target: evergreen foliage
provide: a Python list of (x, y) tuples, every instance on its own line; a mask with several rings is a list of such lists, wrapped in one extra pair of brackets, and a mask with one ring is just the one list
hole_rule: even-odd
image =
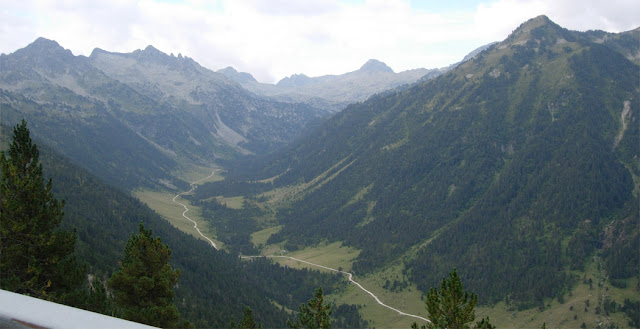
[(337, 328), (368, 328), (369, 326), (368, 321), (364, 320), (358, 310), (362, 307), (361, 306), (352, 304), (342, 304), (338, 305), (332, 305), (332, 327)]
[(318, 287), (315, 291), (314, 296), (306, 303), (300, 304), (299, 311), (297, 318), (294, 322), (287, 320), (287, 325), (293, 329), (299, 329), (306, 328), (311, 329), (330, 328), (332, 327), (331, 320), (332, 309), (330, 304), (325, 303), (322, 288)]
[(625, 297), (624, 303), (621, 309), (627, 315), (629, 319), (628, 324), (631, 327), (636, 328), (640, 327), (640, 301), (632, 301)]
[[(429, 314), (429, 322), (420, 328), (427, 329), (441, 328), (457, 329), (470, 328), (470, 324), (475, 318), (475, 308), (478, 302), (478, 296), (463, 290), (462, 282), (455, 268), (449, 275), (449, 279), (443, 278), (440, 286), (440, 290), (433, 288), (428, 292), (425, 303)], [(495, 329), (487, 317), (476, 323), (473, 328), (476, 329)], [(414, 321), (411, 328), (418, 329), (417, 325)]]
[(262, 329), (262, 325), (260, 323), (256, 323), (255, 319), (254, 318), (252, 309), (247, 306), (245, 306), (243, 317), (240, 320), (237, 325), (232, 321), (230, 326), (228, 327), (231, 329)]
[[(478, 321), (474, 327), (474, 329), (496, 329), (496, 326), (492, 325), (490, 322), (490, 321), (489, 317), (485, 317), (487, 318), (483, 318), (479, 323)], [(542, 328), (545, 329), (547, 328)]]
[(256, 223), (254, 219), (266, 213), (257, 207), (245, 201), (241, 209), (231, 209), (215, 200), (207, 201), (200, 201), (194, 204), (201, 207), (202, 213), (202, 217), (210, 223), (216, 230), (220, 241), (229, 247), (231, 253), (239, 253), (247, 255), (254, 255), (259, 253), (255, 248), (251, 240), (250, 234), (258, 230)]
[[(610, 224), (630, 238), (613, 242), (620, 249), (605, 247), (605, 262), (617, 279), (637, 274), (638, 244), (637, 215), (628, 210), (638, 204), (637, 179), (640, 175), (639, 115), (640, 111), (636, 88), (640, 83), (637, 66), (617, 50), (630, 47), (626, 41), (614, 47), (609, 43), (596, 44), (585, 34), (565, 30), (541, 16), (524, 24), (500, 45), (493, 47), (438, 78), (398, 92), (375, 96), (363, 103), (350, 105), (310, 135), (278, 154), (233, 169), (229, 175), (245, 182), (272, 178), (274, 189), (292, 186), (302, 189), (277, 213), (282, 229), (266, 241), (294, 246), (312, 245), (321, 241), (339, 241), (362, 250), (353, 266), (353, 271), (364, 275), (410, 252), (407, 273), (422, 291), (427, 291), (453, 268), (472, 274), (465, 285), (482, 296), (482, 303), (496, 303), (509, 295), (519, 309), (538, 306), (544, 298), (560, 296), (576, 282), (570, 270), (580, 270), (602, 244), (602, 232)], [(257, 184), (246, 190), (257, 191), (266, 186)], [(411, 248), (418, 246), (416, 256)]]
[(151, 229), (146, 230), (141, 222), (139, 228), (139, 234), (133, 234), (127, 243), (122, 261), (122, 268), (112, 276), (108, 282), (109, 287), (113, 290), (115, 301), (125, 319), (158, 327), (173, 328), (179, 324), (180, 316), (176, 307), (173, 302), (174, 294), (173, 288), (178, 282), (180, 271), (172, 269), (169, 263), (171, 256), (171, 251), (168, 246), (162, 243), (159, 237), (153, 238)]
[(429, 320), (432, 321), (425, 326), (428, 328), (447, 328), (456, 329), (469, 328), (468, 323), (472, 322), (475, 318), (475, 307), (478, 301), (477, 295), (463, 291), (462, 282), (455, 268), (449, 275), (449, 279), (443, 278), (439, 290), (432, 288), (427, 295), (426, 300), (426, 307), (429, 313)]
[(12, 141), (9, 146), (8, 154), (3, 151), (0, 155), (0, 163), (2, 170), (2, 179), (0, 183), (0, 287), (7, 290), (64, 303), (71, 302), (75, 298), (84, 278), (84, 269), (77, 264), (74, 252), (76, 236), (74, 232), (70, 232), (58, 229), (63, 217), (64, 201), (58, 201), (52, 194), (52, 180), (45, 184), (42, 175), (42, 166), (39, 161), (39, 152), (37, 147), (32, 141), (24, 119), (13, 131)]
[[(298, 270), (278, 265), (267, 259), (258, 259), (248, 262), (224, 251), (215, 251), (210, 245), (177, 230), (142, 203), (112, 186), (107, 185), (69, 160), (58, 155), (47, 145), (38, 143), (44, 176), (52, 178), (55, 183), (51, 189), (55, 197), (66, 200), (65, 213), (61, 225), (63, 229), (77, 228), (77, 244), (76, 251), (78, 259), (87, 264), (88, 271), (94, 278), (89, 292), (81, 291), (73, 303), (78, 307), (117, 317), (111, 300), (101, 298), (100, 283), (119, 269), (118, 264), (131, 233), (138, 230), (141, 221), (171, 247), (172, 255), (170, 263), (172, 267), (181, 269), (180, 283), (175, 289), (176, 296), (174, 300), (181, 316), (199, 328), (224, 327), (228, 325), (234, 314), (242, 314), (245, 304), (251, 308), (256, 319), (266, 327), (282, 327), (286, 322), (288, 314), (280, 307), (274, 307), (273, 301), (289, 309), (294, 309), (308, 299), (308, 292), (319, 286), (325, 287), (327, 292), (346, 283), (342, 277), (308, 269)], [(9, 140), (9, 136), (2, 136), (2, 140)]]
[[(40, 104), (27, 96), (0, 89), (0, 97), (9, 101), (5, 103), (0, 102), (0, 109), (5, 117), (6, 122), (15, 122), (25, 116), (33, 128), (33, 136), (54, 148), (59, 153), (79, 164), (109, 184), (127, 189), (133, 189), (140, 186), (151, 187), (165, 187), (157, 183), (159, 179), (183, 188), (189, 187), (187, 183), (171, 177), (167, 172), (175, 169), (177, 165), (175, 160), (167, 157), (159, 150), (147, 144), (143, 137), (132, 131), (109, 112), (109, 106), (77, 95), (71, 99), (54, 99), (51, 103)], [(65, 91), (55, 90), (56, 95), (61, 98)]]

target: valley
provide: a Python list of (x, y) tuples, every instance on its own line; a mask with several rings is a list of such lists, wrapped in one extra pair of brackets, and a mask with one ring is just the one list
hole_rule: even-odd
[(213, 72), (186, 56), (168, 55), (152, 46), (125, 54), (96, 49), (88, 56), (75, 56), (54, 41), (41, 38), (14, 53), (0, 56), (0, 118), (3, 129), (0, 144), (4, 150), (8, 127), (25, 118), (38, 145), (42, 144), (45, 173), (52, 178), (56, 195), (67, 200), (63, 227), (78, 231), (77, 253), (91, 275), (105, 281), (116, 269), (127, 238), (140, 223), (152, 228), (173, 250), (172, 267), (181, 269), (181, 281), (175, 288), (177, 309), (197, 327), (222, 327), (238, 319), (246, 305), (266, 327), (282, 326), (319, 285), (328, 301), (349, 311), (341, 317), (347, 327), (406, 328), (427, 323), (426, 296), (453, 269), (459, 272), (465, 289), (478, 295), (476, 321), (488, 316), (496, 327), (632, 327), (637, 324), (640, 282), (640, 178), (640, 110), (638, 64), (640, 29), (619, 33), (581, 32), (564, 29), (543, 15), (525, 21), (504, 40), (481, 47), (458, 63), (442, 69), (419, 69), (397, 73), (385, 64), (372, 59), (355, 72), (311, 78), (297, 74), (272, 85), (258, 83), (251, 75), (229, 68)]
[[(398, 276), (398, 272), (392, 268), (377, 275), (362, 277), (362, 284), (355, 280), (350, 272), (353, 261), (360, 252), (351, 248), (341, 246), (339, 242), (307, 248), (293, 252), (288, 252), (280, 245), (265, 245), (261, 250), (261, 255), (241, 255), (241, 259), (268, 258), (278, 262), (282, 266), (300, 269), (305, 268), (343, 274), (352, 285), (347, 286), (347, 289), (326, 297), (338, 304), (354, 304), (364, 306), (363, 317), (373, 325), (387, 328), (396, 327), (410, 327), (413, 322), (423, 323), (428, 322), (423, 304), (410, 301), (422, 299), (419, 292), (414, 286), (408, 289), (408, 293), (396, 293), (381, 289), (381, 278)], [(209, 180), (218, 181), (215, 169), (211, 174), (192, 183), (192, 188), (188, 191), (182, 192), (171, 198), (171, 194), (167, 193), (147, 191), (133, 193), (137, 198), (144, 202), (170, 222), (176, 228), (186, 233), (209, 242), (214, 249), (225, 248), (219, 241), (214, 242), (209, 237), (214, 237), (210, 230), (206, 229), (200, 230), (197, 226), (183, 225), (185, 218), (194, 224), (206, 225), (206, 221), (202, 219), (200, 210), (190, 205), (185, 205), (175, 200), (180, 196), (191, 194), (197, 186)], [(275, 226), (255, 233), (254, 243), (257, 247), (265, 242), (269, 235), (274, 233), (279, 227)], [(415, 314), (405, 312), (406, 309), (416, 309)], [(177, 207), (168, 203), (169, 199), (181, 207)], [(186, 216), (187, 211), (192, 211), (191, 215), (194, 219)], [(374, 287), (375, 293), (365, 287)], [(386, 304), (381, 300), (387, 301), (392, 305)], [(410, 293), (413, 287), (415, 293)], [(382, 299), (377, 296), (384, 296)], [(183, 218), (179, 218), (179, 213)]]
[(193, 192), (199, 182), (205, 181), (209, 179), (215, 175), (216, 171), (214, 170), (210, 175), (198, 180), (191, 183), (191, 188), (189, 191), (176, 194), (172, 199), (172, 203), (173, 202), (183, 207), (184, 211), (182, 213), (182, 217), (190, 222), (194, 225), (193, 228), (197, 231), (199, 236), (204, 239), (208, 241), (214, 249), (218, 250), (219, 248), (211, 239), (204, 235), (200, 229), (197, 225), (198, 223), (194, 220), (190, 218), (186, 215), (190, 209), (184, 204), (175, 200), (184, 194), (187, 194)]
[[(410, 327), (413, 322), (424, 320), (427, 315), (423, 302), (424, 294), (404, 275), (405, 263), (410, 257), (416, 257), (416, 250), (411, 251), (393, 263), (375, 272), (357, 278), (357, 283), (349, 272), (360, 251), (337, 243), (329, 243), (325, 242), (299, 250), (290, 252), (283, 249), (284, 244), (266, 245), (269, 236), (280, 230), (280, 225), (255, 232), (252, 236), (252, 242), (261, 252), (260, 256), (240, 255), (242, 259), (271, 258), (281, 266), (302, 269), (317, 269), (344, 274), (353, 284), (326, 297), (336, 303), (361, 305), (360, 314), (373, 326), (387, 328)], [(544, 323), (557, 324), (562, 327), (578, 327), (582, 323), (599, 323), (606, 326), (610, 323), (623, 323), (625, 319), (622, 313), (617, 312), (604, 315), (605, 300), (613, 301), (622, 306), (625, 298), (634, 298), (636, 294), (628, 289), (622, 289), (611, 286), (608, 278), (602, 269), (602, 259), (596, 255), (584, 271), (577, 271), (572, 273), (582, 281), (561, 298), (548, 300), (542, 311), (539, 307), (521, 310), (502, 301), (491, 307), (482, 306), (478, 309), (477, 318), (489, 316), (498, 327), (526, 328), (539, 327)], [(175, 208), (168, 210), (160, 208), (153, 208), (160, 213), (178, 213), (182, 209)], [(638, 278), (633, 278), (624, 284), (628, 287), (638, 287)], [(172, 224), (186, 233), (193, 233), (193, 227), (184, 226), (180, 227)], [(164, 194), (165, 202), (172, 195)], [(420, 246), (432, 241), (433, 237)], [(201, 180), (211, 179), (211, 175)], [(304, 193), (305, 188), (297, 190)], [(206, 223), (200, 218), (199, 222)]]

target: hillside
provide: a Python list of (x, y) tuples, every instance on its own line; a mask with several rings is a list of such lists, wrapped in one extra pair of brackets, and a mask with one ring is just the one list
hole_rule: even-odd
[[(201, 66), (193, 60), (180, 54), (176, 57), (165, 54), (151, 46), (126, 54), (108, 52), (98, 49), (94, 50), (89, 58), (92, 64), (110, 77), (126, 84), (140, 93), (157, 101), (170, 103), (176, 109), (181, 109), (195, 118), (197, 122), (189, 122), (187, 127), (197, 127), (197, 123), (205, 126), (219, 139), (236, 148), (242, 153), (266, 154), (298, 137), (310, 122), (325, 115), (323, 111), (301, 104), (292, 104), (279, 102), (263, 97), (257, 97), (224, 76)], [(142, 117), (141, 122), (148, 118)]]
[(208, 164), (219, 159), (227, 159), (251, 153), (264, 154), (284, 145), (300, 135), (326, 113), (306, 105), (285, 103), (253, 95), (222, 75), (205, 69), (189, 58), (169, 56), (152, 47), (126, 54), (118, 54), (96, 49), (91, 57), (75, 56), (52, 40), (39, 38), (30, 45), (11, 54), (0, 56), (0, 104), (3, 124), (12, 125), (24, 118), (33, 124), (33, 134), (49, 143), (62, 153), (112, 184), (130, 189), (142, 186), (169, 187), (184, 186), (184, 182), (173, 177), (177, 171), (186, 171), (190, 166)]
[[(243, 313), (245, 305), (252, 308), (255, 318), (266, 327), (283, 327), (290, 315), (287, 311), (295, 309), (309, 298), (316, 287), (321, 286), (328, 292), (344, 287), (346, 282), (340, 277), (307, 270), (297, 270), (281, 267), (264, 259), (258, 259), (248, 262), (226, 252), (213, 250), (210, 245), (178, 231), (166, 221), (137, 200), (112, 187), (106, 185), (94, 176), (57, 154), (44, 144), (36, 140), (44, 170), (44, 176), (52, 179), (54, 196), (65, 201), (62, 227), (67, 230), (75, 229), (77, 233), (76, 252), (78, 259), (88, 265), (88, 274), (103, 281), (118, 269), (118, 263), (123, 256), (125, 244), (141, 222), (170, 247), (172, 253), (171, 266), (181, 272), (179, 283), (176, 288), (176, 302), (181, 314), (197, 327), (226, 327), (232, 319), (238, 321)], [(357, 311), (344, 305), (342, 309), (342, 323), (352, 323), (346, 319), (358, 319)], [(0, 147), (5, 148), (6, 132), (11, 130), (1, 125), (3, 134)]]
[[(283, 228), (269, 238), (267, 244), (281, 244), (292, 250), (324, 241), (338, 241), (361, 250), (352, 268), (358, 274), (369, 273), (401, 258), (405, 266), (403, 273), (425, 293), (454, 267), (464, 274), (465, 286), (482, 297), (482, 303), (495, 303), (506, 298), (523, 308), (540, 305), (545, 299), (561, 296), (577, 283), (572, 271), (581, 270), (596, 251), (605, 257), (606, 271), (611, 278), (627, 278), (638, 274), (639, 254), (618, 252), (638, 245), (638, 195), (640, 180), (638, 116), (640, 105), (637, 98), (638, 66), (627, 57), (638, 43), (596, 43), (588, 33), (567, 31), (543, 16), (525, 22), (506, 39), (439, 77), (402, 91), (373, 97), (363, 103), (351, 105), (285, 151), (249, 164), (236, 164), (228, 176), (251, 187), (234, 191), (228, 183), (214, 183), (201, 187), (195, 197), (203, 202), (217, 195), (241, 195), (278, 207), (276, 221)], [(619, 231), (624, 238), (603, 238)], [(640, 40), (635, 32), (620, 34)]]

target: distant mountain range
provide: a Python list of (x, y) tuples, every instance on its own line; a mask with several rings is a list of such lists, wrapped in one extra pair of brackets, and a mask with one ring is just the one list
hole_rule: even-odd
[(247, 154), (267, 154), (289, 143), (333, 113), (340, 110), (350, 103), (364, 100), (373, 94), (439, 75), (447, 69), (419, 69), (396, 73), (382, 62), (370, 60), (358, 70), (341, 75), (310, 78), (304, 75), (295, 75), (272, 85), (258, 83), (250, 74), (237, 72), (231, 67), (215, 72), (203, 67), (190, 58), (165, 54), (152, 46), (129, 53), (115, 53), (96, 48), (89, 57), (75, 56), (51, 39), (39, 38), (30, 45), (11, 54), (0, 56), (0, 104), (3, 108), (2, 122), (10, 126), (24, 117), (34, 124), (34, 134), (109, 182), (130, 188), (142, 185), (172, 187), (185, 184), (174, 177), (174, 173), (194, 165), (209, 165), (221, 159), (230, 159)]
[(401, 86), (414, 83), (426, 76), (430, 78), (445, 72), (448, 68), (436, 69), (426, 69), (422, 68), (395, 73), (391, 68), (384, 63), (371, 58), (358, 70), (340, 75), (328, 75), (317, 77), (309, 77), (303, 74), (296, 74), (282, 79), (276, 85), (260, 83), (248, 73), (238, 72), (231, 67), (216, 71), (241, 84), (245, 88), (257, 94), (273, 97), (279, 100), (287, 102), (302, 102), (335, 112), (340, 110), (349, 104), (366, 100), (371, 95)]

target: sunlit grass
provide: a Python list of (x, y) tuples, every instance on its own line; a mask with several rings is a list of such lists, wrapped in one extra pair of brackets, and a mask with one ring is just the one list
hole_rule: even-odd
[(240, 196), (234, 197), (227, 197), (219, 196), (215, 198), (217, 202), (229, 208), (238, 210), (243, 208), (244, 204), (244, 197)]
[(251, 240), (253, 244), (257, 247), (261, 245), (266, 245), (266, 243), (269, 237), (274, 234), (278, 232), (282, 229), (282, 225), (278, 226), (272, 227), (255, 232), (251, 235)]
[(307, 248), (293, 252), (287, 252), (285, 255), (336, 269), (341, 268), (345, 271), (351, 271), (353, 260), (359, 255), (360, 251), (353, 248), (342, 246), (342, 244), (338, 242), (334, 243), (328, 244), (321, 244), (317, 246)]
[[(588, 328), (597, 327), (600, 323), (604, 327), (612, 320), (618, 327), (627, 327), (628, 323), (622, 312), (611, 313), (607, 319), (602, 310), (603, 306), (604, 296), (608, 296), (621, 305), (625, 298), (638, 299), (637, 293), (633, 289), (637, 283), (637, 278), (629, 279), (628, 288), (621, 289), (610, 286), (606, 280), (599, 286), (598, 282), (603, 279), (604, 272), (598, 270), (596, 262), (592, 262), (584, 272), (573, 272), (581, 277), (578, 283), (571, 291), (571, 295), (565, 294), (563, 303), (559, 302), (557, 298), (552, 300), (545, 300), (545, 308), (542, 312), (537, 307), (521, 311), (507, 307), (504, 301), (492, 307), (479, 307), (476, 313), (477, 319), (489, 316), (492, 324), (498, 327), (523, 328), (540, 328), (544, 322), (547, 328), (578, 328), (584, 323)], [(584, 277), (592, 280), (592, 284), (582, 282)], [(596, 314), (596, 309), (599, 305), (601, 314)]]
[[(138, 190), (132, 194), (160, 215), (181, 231), (191, 235), (199, 239), (206, 241), (195, 229), (192, 223), (182, 216), (184, 209), (182, 206), (172, 201), (175, 194), (165, 191)], [(188, 201), (182, 198), (176, 200), (186, 205), (189, 209), (187, 216), (196, 222), (201, 232), (206, 236), (213, 240), (220, 249), (224, 245), (216, 239), (215, 231), (201, 218), (201, 208), (189, 204)]]

